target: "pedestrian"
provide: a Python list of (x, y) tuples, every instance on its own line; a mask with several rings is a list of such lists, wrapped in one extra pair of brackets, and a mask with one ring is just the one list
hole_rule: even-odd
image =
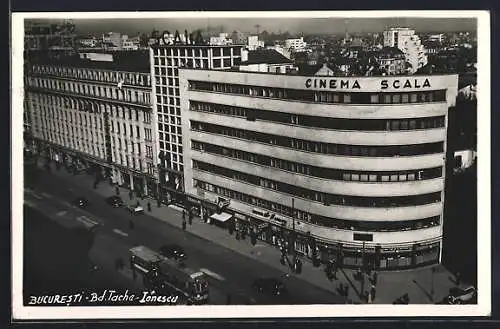
[(372, 284), (370, 292), (370, 293), (373, 301), (375, 298), (376, 292), (376, 288), (374, 284), (373, 286)]
[(148, 200), (147, 206), (148, 212), (151, 212), (151, 204)]
[(362, 275), (362, 273), (361, 268), (358, 268), (355, 275), (356, 276), (356, 280), (361, 281)]
[(183, 220), (185, 220), (185, 215), (186, 217), (185, 211), (183, 208), (182, 215)]
[(378, 275), (377, 271), (376, 273), (375, 271), (373, 274), (373, 284), (376, 285), (377, 285)]
[(188, 221), (190, 226), (192, 226), (192, 222), (193, 216), (191, 211), (189, 212)]

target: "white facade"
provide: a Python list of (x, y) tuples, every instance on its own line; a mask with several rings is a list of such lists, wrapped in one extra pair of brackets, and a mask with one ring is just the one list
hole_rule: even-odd
[(163, 165), (171, 171), (182, 175), (184, 162), (183, 155), (183, 129), (181, 123), (181, 105), (179, 86), (179, 67), (187, 67), (213, 69), (228, 69), (240, 63), (242, 46), (204, 46), (182, 45), (151, 47), (150, 54), (153, 95), (153, 115), (158, 118), (158, 124), (154, 131), (157, 149), (168, 156)]
[(220, 33), (219, 35), (214, 37), (210, 37), (210, 45), (230, 45), (234, 42), (233, 41), (229, 36), (227, 33)]
[(117, 49), (121, 49), (123, 40), (122, 37), (123, 36), (119, 33), (114, 32), (110, 32), (108, 33), (103, 35), (102, 37), (102, 41), (106, 43), (110, 43), (114, 45), (113, 46), (119, 48)]
[(420, 68), (427, 65), (428, 61), (425, 48), (422, 44), (419, 36), (415, 32), (415, 31), (408, 28), (391, 28), (390, 30), (384, 31), (384, 46), (399, 48), (405, 55), (406, 60), (411, 66), (410, 73), (414, 73)]
[(79, 39), (78, 41), (80, 45), (88, 47), (96, 47), (98, 42), (96, 38), (87, 38), (83, 39)]
[(150, 73), (144, 73), (95, 69), (75, 66), (71, 67), (55, 64), (35, 64), (26, 79), (26, 88), (27, 110), (30, 114), (33, 137), (39, 144), (48, 146), (52, 160), (61, 162), (64, 154), (70, 158), (82, 158), (101, 167), (103, 171), (109, 170), (110, 175), (109, 179), (114, 183), (127, 186), (141, 193), (149, 194), (146, 180), (154, 178), (154, 166), (153, 155), (155, 151), (152, 132), (155, 121), (151, 113)]
[[(386, 250), (411, 249), (418, 245), (439, 245), (442, 237), (447, 117), (448, 107), (453, 106), (457, 92), (457, 76), (354, 78), (328, 78), (199, 70), (181, 70), (180, 83), (185, 156), (185, 193), (192, 198), (202, 198), (202, 202), (216, 202), (221, 197), (230, 201), (228, 209), (240, 218), (255, 219), (273, 224), (278, 217), (286, 229), (291, 229), (294, 219), (298, 233), (331, 244), (341, 244), (355, 248), (365, 247), (373, 251), (377, 245)], [(289, 214), (293, 209), (295, 213), (295, 219)], [(438, 257), (434, 250), (431, 257)]]
[(295, 65), (290, 63), (291, 64), (276, 64), (260, 63), (258, 64), (254, 64), (240, 65), (239, 68), (240, 71), (252, 72), (271, 73), (283, 74), (287, 73), (287, 71), (295, 68)]
[(296, 52), (301, 52), (306, 50), (307, 45), (305, 41), (304, 42), (303, 37), (299, 38), (289, 39), (285, 40), (285, 48), (291, 51)]

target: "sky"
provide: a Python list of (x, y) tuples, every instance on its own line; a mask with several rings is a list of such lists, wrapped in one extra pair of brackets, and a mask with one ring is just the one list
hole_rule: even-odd
[(139, 32), (150, 32), (154, 29), (161, 31), (168, 30), (172, 32), (179, 30), (182, 34), (185, 30), (192, 31), (199, 28), (205, 30), (209, 27), (215, 32), (231, 32), (235, 30), (248, 33), (257, 33), (257, 24), (259, 32), (266, 31), (275, 33), (288, 31), (293, 34), (301, 33), (310, 34), (344, 34), (346, 30), (350, 33), (381, 32), (388, 27), (410, 27), (419, 32), (475, 31), (477, 27), (476, 18), (439, 18), (393, 17), (391, 18), (267, 18), (187, 18), (177, 19), (173, 18), (123, 19), (73, 19), (78, 33), (87, 34), (110, 32), (117, 32), (134, 35)]

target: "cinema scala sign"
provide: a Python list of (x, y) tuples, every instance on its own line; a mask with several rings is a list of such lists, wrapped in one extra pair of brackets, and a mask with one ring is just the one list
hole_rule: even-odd
[(361, 79), (344, 79), (334, 78), (328, 79), (310, 78), (305, 80), (305, 87), (311, 89), (352, 90), (363, 90), (364, 81), (369, 82), (370, 87), (366, 88), (372, 90), (376, 88), (381, 90), (390, 89), (416, 89), (431, 88), (431, 84), (428, 78), (416, 78), (394, 79), (381, 79), (374, 82), (374, 79), (365, 80)]

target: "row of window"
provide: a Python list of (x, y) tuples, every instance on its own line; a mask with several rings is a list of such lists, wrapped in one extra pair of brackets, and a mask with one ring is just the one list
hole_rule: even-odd
[[(106, 156), (103, 122), (102, 117), (97, 117), (86, 112), (82, 112), (68, 111), (62, 107), (46, 105), (48, 100), (55, 100), (42, 96), (43, 102), (37, 103), (37, 97), (30, 96), (33, 107), (39, 111), (33, 111), (34, 119), (34, 133), (41, 138), (63, 146), (83, 152), (100, 158), (104, 160)], [(122, 141), (119, 137), (117, 145), (113, 136), (113, 145), (118, 146), (113, 150), (117, 151), (117, 155), (113, 155), (118, 163), (125, 165), (131, 165), (135, 169), (141, 169), (143, 165), (133, 163), (135, 160), (126, 161), (125, 156), (118, 152), (121, 150)], [(139, 156), (141, 155), (140, 143), (137, 143), (136, 147), (133, 142), (130, 146), (132, 152), (137, 149)], [(146, 135), (151, 139), (151, 129), (145, 128)], [(123, 141), (124, 151), (128, 151), (126, 140)], [(139, 134), (138, 126), (136, 126), (136, 133)], [(134, 131), (131, 126), (129, 131)], [(117, 121), (117, 127), (121, 127)], [(81, 104), (76, 101), (75, 104)], [(150, 153), (152, 156), (152, 149)]]
[[(175, 144), (175, 141), (171, 142), (173, 143), (165, 143), (164, 141), (160, 141), (160, 149), (165, 152), (167, 153), (178, 154), (180, 155), (180, 163), (182, 163), (183, 157), (182, 158), (183, 150), (182, 144)], [(179, 138), (182, 143), (182, 139), (180, 136)]]
[(56, 110), (60, 108), (73, 109), (81, 111), (85, 114), (85, 112), (100, 114), (106, 112), (110, 113), (110, 116), (122, 119), (134, 120), (137, 122), (142, 119), (145, 124), (151, 124), (151, 112), (140, 110), (136, 108), (88, 100), (71, 97), (45, 94), (37, 94), (29, 93), (28, 95), (34, 103), (39, 103), (43, 105), (47, 105), (52, 109)]
[[(159, 131), (169, 132), (173, 134), (183, 135), (182, 134), (182, 127), (180, 126), (164, 124), (160, 122), (159, 121), (158, 126)], [(164, 138), (159, 138), (162, 139)]]
[(151, 86), (151, 82), (150, 75), (148, 74), (125, 72), (102, 70), (64, 66), (42, 65), (32, 65), (32, 73), (39, 74), (69, 78), (83, 80), (89, 80), (112, 83), (117, 83), (121, 81), (128, 85), (133, 85), (147, 87)]
[[(103, 121), (101, 117), (96, 117), (80, 110), (79, 114), (72, 111), (63, 110), (61, 107), (56, 106), (48, 107), (42, 105), (38, 108), (42, 109), (42, 113), (45, 117), (50, 119), (61, 129), (69, 123), (70, 125), (74, 122), (77, 128), (80, 127), (88, 127), (103, 130)], [(141, 138), (140, 127), (139, 125), (135, 125), (135, 136), (133, 126), (131, 123), (127, 132), (127, 125), (113, 120), (110, 125), (111, 133), (117, 132), (117, 134), (121, 134), (123, 131), (123, 135), (129, 134), (133, 138)], [(138, 122), (139, 116), (139, 112), (142, 112), (145, 120), (151, 120), (151, 114), (146, 112), (129, 109), (128, 110), (122, 107), (111, 106), (109, 113), (117, 115), (122, 114), (123, 118), (127, 112), (130, 118), (132, 118), (132, 114), (135, 114), (136, 123)], [(65, 99), (65, 103), (70, 107), (74, 106), (79, 107), (86, 106), (86, 104), (73, 99)], [(152, 130), (149, 128), (144, 128), (146, 141), (152, 141)], [(35, 101), (32, 105), (37, 106)], [(122, 125), (123, 130), (120, 129)]]
[(88, 96), (106, 98), (112, 100), (148, 105), (151, 103), (150, 93), (140, 90), (122, 89), (117, 86), (115, 87), (99, 85), (93, 85), (85, 83), (56, 79), (35, 78), (29, 78), (29, 86), (37, 88), (42, 88), (51, 90)]
[(330, 103), (369, 104), (394, 104), (442, 102), (446, 101), (446, 90), (425, 91), (405, 93), (397, 92), (378, 93), (358, 92), (349, 93), (341, 92), (322, 91), (276, 88), (244, 85), (220, 83), (201, 81), (193, 81), (189, 80), (189, 89), (194, 90), (216, 92), (256, 97), (260, 97), (301, 101), (309, 102)]
[(32, 123), (34, 128), (37, 128), (39, 124), (41, 129), (56, 129), (65, 133), (69, 133), (71, 128), (71, 133), (75, 133), (73, 130), (77, 132), (87, 132), (88, 136), (94, 134), (99, 135), (103, 128), (103, 121), (101, 117), (90, 115), (85, 112), (67, 111), (57, 107), (44, 106), (44, 105), (33, 102), (33, 106), (37, 107), (38, 111), (33, 111), (33, 119)]
[(161, 95), (161, 94), (165, 95), (174, 96), (180, 96), (180, 92), (178, 88), (168, 87), (168, 88), (164, 86), (160, 87), (161, 86), (156, 86), (156, 95)]
[(113, 151), (112, 154), (112, 161), (115, 163), (125, 167), (140, 171), (141, 173), (143, 170), (143, 165), (140, 159), (141, 158), (134, 157), (117, 151), (117, 152)]
[(169, 87), (174, 87), (178, 88), (179, 86), (179, 78), (170, 78), (172, 77), (167, 78), (166, 76), (155, 75), (155, 79), (156, 85), (158, 85), (163, 88), (164, 87), (168, 86)]
[(42, 117), (41, 118), (35, 117), (33, 128), (41, 132), (43, 131), (52, 132), (56, 133), (57, 135), (61, 134), (62, 136), (67, 135), (77, 138), (81, 138), (93, 140), (103, 140), (104, 136), (103, 131), (95, 130), (91, 129), (77, 125), (65, 124), (59, 121), (55, 122)]
[(78, 111), (68, 111), (58, 107), (52, 107), (40, 105), (36, 107), (38, 107), (39, 111), (34, 111), (33, 114), (35, 117), (39, 114), (45, 118), (46, 118), (58, 125), (67, 126), (71, 126), (75, 123), (75, 127), (92, 128), (99, 130), (103, 130), (103, 122), (102, 117), (88, 114), (88, 112)]
[(139, 157), (140, 157), (142, 153), (141, 143), (135, 143), (132, 141), (118, 137), (112, 136), (112, 148), (116, 149), (117, 150), (122, 150), (126, 153), (135, 154), (136, 152)]
[[(132, 139), (135, 138), (142, 140), (140, 125), (135, 125), (130, 124), (128, 125), (124, 122), (121, 123), (117, 121), (112, 121), (110, 127), (110, 133), (116, 133), (117, 135), (130, 136)], [(152, 140), (152, 134), (150, 128), (144, 128), (144, 140), (151, 142)]]
[(193, 140), (191, 145), (192, 149), (250, 162), (269, 167), (309, 176), (327, 179), (350, 181), (373, 182), (394, 182), (411, 181), (433, 179), (442, 177), (442, 167), (429, 168), (418, 170), (394, 171), (357, 171), (328, 168), (313, 166), (285, 160), (264, 155), (252, 153)]
[(172, 166), (172, 164), (177, 164), (181, 165), (183, 162), (183, 156), (179, 154), (176, 154), (172, 152), (166, 152), (162, 150), (160, 151), (163, 151), (166, 155), (166, 156), (164, 160), (164, 164), (167, 168), (171, 168)]
[(166, 105), (171, 105), (180, 106), (180, 97), (173, 97), (161, 96), (157, 96), (157, 104)]
[(181, 122), (180, 112), (179, 111), (179, 115), (175, 115), (175, 113), (174, 113), (169, 116), (167, 111), (167, 114), (164, 114), (159, 108), (158, 111), (158, 122), (161, 123), (165, 123), (165, 126), (170, 125), (174, 125), (181, 126), (182, 123)]
[(241, 56), (241, 47), (199, 47), (192, 47), (184, 48), (176, 46), (177, 47), (161, 47), (154, 50), (155, 57), (155, 61), (155, 65), (159, 65), (156, 61), (159, 57), (161, 59), (166, 57), (167, 60), (171, 59), (171, 57), (203, 57), (208, 58), (209, 54), (209, 50), (211, 50), (211, 56), (214, 57), (227, 56), (231, 56), (231, 49), (233, 56)]
[(443, 152), (443, 142), (402, 145), (367, 146), (327, 143), (317, 142), (258, 132), (205, 123), (197, 121), (191, 121), (191, 130), (227, 136), (236, 138), (294, 149), (309, 152), (325, 154), (330, 154), (346, 156), (379, 157), (412, 156), (441, 153)]
[(224, 58), (216, 58), (212, 57), (210, 62), (209, 59), (178, 58), (167, 58), (166, 61), (161, 61), (162, 65), (155, 65), (155, 76), (160, 77), (178, 77), (178, 68), (194, 68), (198, 69), (225, 68), (230, 68), (233, 66), (240, 65), (241, 62), (241, 58), (228, 57)]
[(441, 128), (445, 126), (445, 116), (439, 116), (408, 119), (354, 119), (336, 118), (295, 114), (278, 111), (271, 111), (245, 108), (211, 103), (190, 101), (190, 110), (195, 111), (214, 113), (245, 118), (251, 121), (259, 120), (297, 125), (307, 127), (346, 130), (371, 131), (390, 131), (407, 130), (428, 129)]
[(322, 216), (314, 214), (284, 205), (259, 198), (243, 193), (218, 186), (199, 180), (193, 179), (193, 186), (201, 189), (210, 192), (257, 207), (265, 209), (277, 214), (282, 214), (289, 217), (293, 216), (297, 219), (313, 224), (331, 228), (360, 231), (383, 232), (414, 230), (422, 229), (440, 225), (440, 216), (431, 217), (409, 221), (387, 221), (381, 222), (358, 220), (346, 220)]
[(193, 168), (221, 176), (281, 192), (285, 194), (310, 200), (323, 203), (327, 205), (335, 205), (355, 207), (377, 207), (381, 208), (392, 207), (401, 207), (416, 206), (439, 202), (441, 201), (441, 192), (406, 196), (372, 197), (331, 194), (307, 189), (297, 186), (264, 178), (246, 173), (214, 165), (199, 161), (193, 161)]
[(53, 131), (46, 129), (37, 129), (33, 129), (34, 136), (58, 145), (81, 152), (86, 153), (98, 158), (105, 159), (106, 153), (105, 147), (103, 142), (99, 143), (98, 140), (85, 138), (80, 135), (72, 135), (66, 134), (60, 131)]
[(157, 112), (160, 114), (165, 114), (176, 115), (178, 118), (177, 124), (180, 125), (181, 123), (180, 118), (181, 114), (181, 110), (179, 106), (168, 106), (159, 104), (158, 106), (157, 104)]

